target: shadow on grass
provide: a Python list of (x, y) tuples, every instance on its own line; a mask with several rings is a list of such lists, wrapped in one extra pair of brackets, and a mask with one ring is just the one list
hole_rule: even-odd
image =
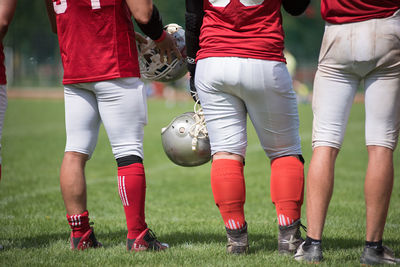
[[(224, 231), (219, 234), (215, 233), (199, 232), (174, 232), (168, 234), (158, 235), (160, 241), (169, 243), (168, 244), (172, 247), (188, 244), (203, 244), (220, 243), (221, 247), (225, 247), (227, 241)], [(64, 242), (69, 246), (69, 232), (63, 232), (61, 233), (54, 233), (23, 238), (19, 238), (12, 240), (2, 240), (9, 244), (4, 247), (4, 250), (15, 248), (43, 248), (48, 247), (57, 242)], [(256, 253), (259, 251), (268, 251), (273, 252), (277, 250), (277, 236), (273, 236), (266, 234), (255, 234), (249, 233), (250, 253)], [(361, 249), (364, 244), (364, 240), (352, 239), (344, 237), (334, 238), (326, 237), (323, 241), (323, 245), (324, 251), (343, 249), (353, 249), (358, 247)], [(105, 233), (98, 231), (96, 234), (97, 239), (102, 242), (105, 248), (117, 247), (126, 242), (126, 231), (120, 231)], [(400, 245), (400, 241), (397, 239), (385, 239), (383, 244), (396, 247)]]
[(1, 242), (3, 242), (4, 246), (4, 250), (7, 250), (15, 248), (21, 249), (38, 248), (44, 248), (49, 246), (53, 243), (60, 241), (65, 242), (69, 242), (69, 233), (63, 232), (61, 233), (54, 233), (28, 237), (22, 238), (16, 238), (11, 240), (9, 239), (2, 239)]

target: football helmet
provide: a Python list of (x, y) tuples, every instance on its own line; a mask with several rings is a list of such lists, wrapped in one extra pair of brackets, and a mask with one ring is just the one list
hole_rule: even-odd
[(160, 54), (155, 42), (148, 37), (146, 39), (148, 44), (138, 43), (138, 54), (140, 71), (142, 78), (153, 81), (166, 82), (174, 81), (182, 77), (187, 73), (187, 69), (185, 61), (186, 55), (185, 32), (183, 28), (177, 24), (172, 23), (165, 26), (164, 30), (170, 34), (175, 41), (176, 46), (182, 55), (182, 59), (177, 58), (176, 55), (172, 54), (173, 60), (168, 64), (166, 56), (163, 63), (160, 59)]
[(162, 128), (161, 132), (162, 144), (166, 154), (171, 161), (178, 165), (188, 167), (201, 165), (207, 162), (211, 159), (211, 152), (208, 134), (205, 124), (204, 116), (201, 108), (196, 112), (187, 112), (173, 119), (171, 123), (166, 127)]

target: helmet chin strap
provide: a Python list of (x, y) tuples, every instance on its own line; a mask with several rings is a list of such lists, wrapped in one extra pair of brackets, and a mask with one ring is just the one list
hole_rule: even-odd
[(206, 127), (204, 113), (199, 101), (198, 96), (197, 98), (196, 96), (197, 100), (194, 105), (194, 113), (193, 117), (195, 121), (195, 123), (191, 126), (189, 130), (189, 134), (193, 137), (192, 142), (192, 149), (194, 152), (197, 148), (197, 145), (198, 139), (203, 138), (207, 138), (208, 136), (208, 132)]

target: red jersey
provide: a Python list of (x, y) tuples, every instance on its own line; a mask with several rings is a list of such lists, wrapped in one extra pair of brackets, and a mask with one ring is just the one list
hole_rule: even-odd
[(124, 77), (140, 77), (138, 58), (135, 39), (135, 35), (131, 18), (131, 14), (124, 0), (53, 0), (54, 9), (57, 15), (57, 29), (64, 72), (63, 84), (91, 82), (106, 80)]
[(371, 19), (379, 18), (383, 18), (391, 16), (400, 8), (400, 0), (321, 0), (321, 14), (323, 19), (328, 22), (335, 24), (356, 22), (363, 21)]
[(6, 75), (5, 62), (4, 48), (2, 43), (0, 43), (0, 85), (3, 85), (7, 83), (6, 79)]
[(196, 59), (200, 59), (210, 57), (240, 57), (271, 60), (286, 62), (283, 54), (284, 44), (284, 34), (282, 26), (282, 19), (280, 10), (281, 6), (281, 0), (204, 0), (204, 14), (200, 37), (200, 49), (197, 54)]

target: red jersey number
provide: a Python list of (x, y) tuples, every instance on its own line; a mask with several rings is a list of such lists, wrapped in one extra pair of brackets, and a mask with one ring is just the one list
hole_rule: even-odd
[[(210, 4), (216, 7), (225, 7), (232, 1), (230, 0), (209, 0)], [(263, 0), (240, 0), (240, 4), (241, 3), (245, 6), (253, 6), (262, 4), (265, 1)]]
[[(56, 13), (57, 14), (61, 14), (65, 12), (67, 8), (67, 0), (53, 0), (53, 6)], [(101, 8), (100, 1), (101, 0), (91, 0), (91, 3), (92, 9), (99, 9)]]

